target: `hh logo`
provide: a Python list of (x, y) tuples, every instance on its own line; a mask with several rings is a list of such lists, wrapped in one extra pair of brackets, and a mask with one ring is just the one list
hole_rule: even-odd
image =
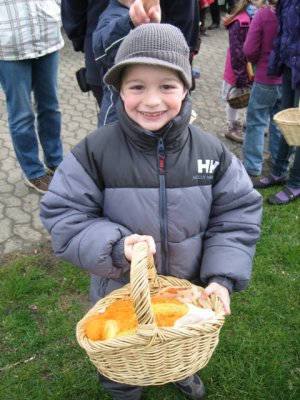
[(219, 164), (219, 162), (218, 161), (210, 160), (204, 160), (206, 161), (201, 160), (197, 160), (198, 166), (198, 173), (200, 174), (204, 172), (207, 173), (213, 173)]

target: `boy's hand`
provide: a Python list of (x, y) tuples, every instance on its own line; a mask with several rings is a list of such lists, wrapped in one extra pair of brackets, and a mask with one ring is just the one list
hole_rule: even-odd
[(219, 297), (222, 302), (224, 307), (225, 315), (229, 315), (231, 314), (230, 305), (230, 297), (229, 292), (227, 288), (215, 282), (212, 282), (206, 287), (202, 296), (206, 297), (212, 294), (213, 293), (218, 297)]
[(149, 250), (148, 251), (149, 256), (151, 256), (155, 254), (156, 253), (156, 249), (155, 242), (152, 236), (134, 234), (133, 235), (126, 237), (124, 241), (124, 253), (127, 260), (130, 261), (132, 260), (133, 245), (136, 243), (141, 242), (147, 242)]
[(161, 15), (160, 0), (135, 0), (130, 7), (129, 14), (132, 22), (136, 27), (142, 24), (151, 22), (152, 23), (160, 23), (161, 19)]

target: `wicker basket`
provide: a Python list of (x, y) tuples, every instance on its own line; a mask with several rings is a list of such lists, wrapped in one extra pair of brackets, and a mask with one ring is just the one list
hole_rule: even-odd
[[(212, 295), (209, 300), (215, 312), (214, 317), (201, 323), (182, 327), (162, 328), (157, 327), (151, 305), (150, 296), (165, 287), (192, 287), (191, 283), (185, 280), (167, 276), (157, 275), (153, 260), (147, 256), (147, 243), (139, 243), (134, 246), (133, 257), (131, 267), (131, 283), (119, 289), (97, 302), (94, 306), (77, 325), (76, 334), (79, 345), (86, 351), (91, 361), (102, 374), (114, 381), (127, 384), (144, 386), (159, 385), (180, 380), (192, 375), (207, 364), (218, 343), (219, 333), (224, 321), (224, 311), (220, 300)], [(115, 301), (128, 296), (132, 297), (138, 323), (137, 333), (131, 336), (125, 336), (103, 341), (91, 341), (85, 335), (85, 323), (89, 317), (96, 314), (98, 310), (111, 304)]]
[(291, 108), (283, 110), (276, 114), (273, 118), (276, 123), (281, 131), (285, 139), (289, 146), (300, 146), (300, 102), (298, 108)]
[[(234, 86), (232, 87), (231, 87), (227, 95), (227, 99), (226, 99), (231, 108), (236, 109), (241, 109), (247, 107), (249, 102), (251, 89), (250, 87), (243, 88), (239, 89)], [(238, 91), (237, 95), (233, 92)]]

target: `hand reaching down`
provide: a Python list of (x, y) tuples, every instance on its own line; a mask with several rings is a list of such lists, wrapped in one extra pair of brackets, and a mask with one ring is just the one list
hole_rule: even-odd
[(132, 23), (136, 26), (138, 26), (142, 24), (151, 22), (152, 23), (160, 23), (161, 19), (161, 15), (160, 0), (135, 0), (131, 6), (129, 12)]

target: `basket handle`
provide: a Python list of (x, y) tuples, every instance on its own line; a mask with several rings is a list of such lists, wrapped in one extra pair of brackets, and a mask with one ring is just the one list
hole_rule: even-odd
[(131, 264), (130, 277), (131, 298), (132, 298), (134, 308), (138, 323), (138, 328), (137, 332), (143, 336), (154, 337), (158, 334), (158, 329), (152, 307), (151, 305), (150, 290), (151, 281), (155, 281), (157, 278), (156, 268), (155, 268), (153, 256), (149, 257), (148, 252), (148, 246), (146, 242), (140, 242), (135, 244), (134, 244)]

